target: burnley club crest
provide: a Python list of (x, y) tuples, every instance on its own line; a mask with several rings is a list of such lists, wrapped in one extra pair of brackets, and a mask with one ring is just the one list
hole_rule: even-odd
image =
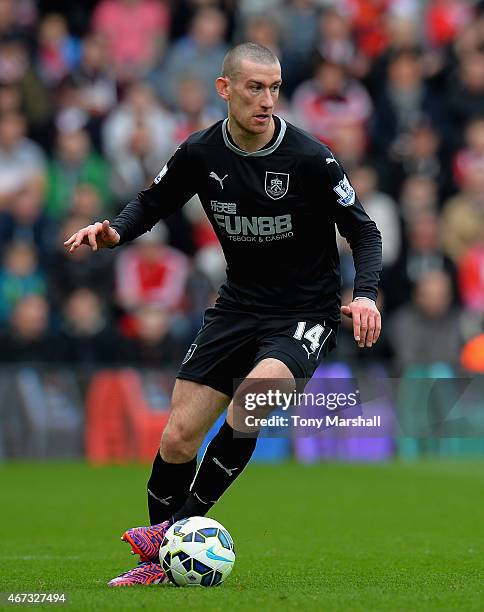
[(265, 181), (265, 191), (268, 196), (275, 200), (277, 200), (285, 196), (288, 191), (289, 181), (289, 173), (284, 173), (266, 172)]

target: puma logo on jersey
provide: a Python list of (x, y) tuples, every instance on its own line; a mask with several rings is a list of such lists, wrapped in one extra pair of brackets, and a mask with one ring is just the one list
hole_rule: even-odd
[(338, 164), (337, 160), (333, 157), (329, 157), (327, 158), (326, 159), (326, 164), (328, 165), (332, 163), (334, 163)]
[(209, 177), (212, 178), (220, 183), (221, 188), (223, 189), (223, 182), (228, 176), (228, 174), (227, 174), (222, 178), (219, 177), (214, 171), (210, 172)]
[(237, 467), (233, 468), (227, 468), (221, 464), (221, 463), (217, 458), (213, 457), (213, 462), (222, 469), (230, 476), (232, 476), (235, 471), (239, 469)]

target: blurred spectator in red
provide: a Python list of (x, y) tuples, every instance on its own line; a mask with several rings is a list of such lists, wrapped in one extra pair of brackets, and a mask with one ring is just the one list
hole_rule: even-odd
[(447, 274), (440, 270), (432, 270), (421, 277), (417, 282), (414, 293), (412, 303), (404, 306), (396, 313), (390, 323), (389, 341), (392, 345), (395, 357), (396, 366), (402, 371), (408, 367), (417, 364), (429, 365), (439, 362), (454, 365), (458, 363), (461, 344), (458, 313), (452, 305), (452, 293), (451, 282)]
[(79, 288), (88, 288), (100, 296), (105, 303), (111, 302), (114, 289), (114, 252), (109, 249), (103, 249), (98, 252), (94, 253), (87, 247), (78, 248), (72, 255), (67, 252), (62, 243), (66, 236), (72, 235), (78, 227), (88, 225), (92, 220), (88, 217), (75, 215), (66, 219), (60, 227), (58, 235), (55, 240), (56, 249), (52, 261), (52, 265), (48, 268), (49, 298), (51, 302), (57, 309), (61, 309), (62, 305), (69, 294)]
[(484, 374), (484, 333), (482, 333), (468, 341), (463, 348), (461, 355), (461, 364), (463, 368), (470, 372), (477, 374)]
[(32, 294), (44, 294), (46, 289), (46, 284), (43, 272), (39, 268), (39, 264), (37, 254), (34, 246), (25, 242), (17, 241), (9, 244), (5, 249), (3, 261), (3, 266), (0, 270), (0, 323), (5, 323), (8, 319), (17, 302), (26, 296)]
[(63, 319), (59, 332), (59, 342), (58, 357), (60, 362), (86, 366), (104, 364), (113, 364), (120, 360), (120, 339), (112, 327), (99, 297), (96, 293), (87, 288), (79, 288), (70, 294), (63, 305)]
[(179, 251), (166, 245), (167, 231), (164, 225), (158, 223), (151, 231), (142, 235), (131, 245), (125, 248), (116, 259), (115, 270), (117, 302), (125, 311), (129, 312), (145, 304), (151, 304), (170, 309), (174, 309), (180, 306), (184, 297), (186, 282), (189, 270), (188, 258)]
[(179, 83), (178, 91), (177, 112), (175, 115), (175, 132), (174, 139), (177, 145), (185, 140), (194, 132), (204, 129), (208, 127), (223, 117), (219, 108), (212, 106), (207, 103), (207, 97), (205, 88), (198, 78), (188, 77)]
[(47, 89), (41, 81), (32, 67), (27, 46), (16, 39), (0, 40), (0, 83), (17, 87), (21, 94), (22, 108), (29, 122), (31, 130), (37, 130), (36, 135), (41, 137), (43, 128), (50, 118), (52, 110)]
[(458, 0), (431, 0), (428, 5), (425, 17), (426, 34), (431, 45), (437, 47), (443, 47), (454, 39), (462, 28), (472, 21), (474, 15), (474, 11), (471, 5), (468, 1)]
[(374, 220), (382, 235), (382, 244), (383, 266), (386, 267), (391, 266), (396, 260), (400, 252), (401, 242), (401, 234), (399, 213), (397, 204), (390, 196), (378, 190), (378, 176), (374, 168), (367, 165), (354, 169), (350, 174), (351, 181), (356, 192), (363, 206), (370, 217)]
[(189, 76), (198, 78), (207, 88), (207, 93), (211, 102), (219, 107), (223, 105), (215, 90), (214, 83), (216, 79), (220, 74), (220, 69), (228, 47), (225, 42), (225, 36), (227, 21), (224, 13), (213, 7), (208, 7), (199, 10), (195, 15), (191, 23), (188, 35), (176, 41), (169, 49), (166, 56), (166, 60), (161, 71), (156, 71), (153, 76), (153, 82), (159, 96), (164, 101), (171, 106), (176, 105), (176, 95), (179, 81)]
[(41, 21), (39, 27), (37, 57), (37, 68), (40, 76), (44, 82), (50, 86), (54, 85), (60, 81), (77, 67), (80, 55), (80, 45), (78, 39), (70, 35), (65, 17), (62, 14), (52, 13), (46, 15)]
[(106, 161), (97, 153), (92, 150), (89, 135), (85, 129), (73, 129), (64, 130), (58, 129), (56, 137), (56, 149), (55, 154), (49, 165), (48, 180), (47, 213), (54, 218), (62, 217), (68, 210), (75, 188), (80, 184), (89, 184), (96, 188), (101, 196), (104, 206), (108, 204), (110, 198), (108, 180), (109, 173)]
[(458, 262), (458, 277), (460, 293), (463, 305), (468, 309), (480, 313), (484, 314), (484, 231), (481, 239), (463, 253)]
[(187, 341), (172, 334), (173, 324), (172, 317), (167, 310), (152, 304), (147, 304), (138, 308), (134, 314), (134, 333), (132, 337), (124, 341), (122, 359), (135, 366), (158, 368), (164, 366), (178, 367), (188, 347)]
[(24, 362), (48, 363), (57, 361), (57, 338), (49, 331), (49, 304), (42, 295), (29, 295), (17, 302), (10, 319), (10, 326), (0, 337), (0, 361), (9, 364)]
[(460, 143), (460, 132), (473, 117), (480, 116), (484, 116), (484, 52), (481, 50), (468, 52), (463, 58), (454, 79), (450, 81), (449, 85), (447, 89), (448, 95), (448, 105), (449, 111), (455, 130), (455, 140)]
[(453, 162), (453, 172), (455, 183), (461, 188), (469, 171), (484, 172), (484, 117), (478, 117), (471, 120), (466, 127), (464, 142), (464, 148), (460, 150), (455, 154)]
[(96, 7), (93, 17), (93, 30), (106, 38), (108, 47), (108, 54), (109, 60), (118, 78), (123, 81), (130, 80), (146, 74), (156, 63), (162, 52), (168, 32), (170, 15), (167, 2), (160, 0), (101, 0)]
[(44, 212), (44, 196), (42, 186), (34, 182), (25, 186), (16, 196), (8, 212), (0, 213), (0, 256), (4, 248), (10, 241), (22, 241), (34, 245), (38, 253), (41, 266), (45, 267), (51, 264), (49, 257), (54, 249), (53, 237), (55, 233), (52, 220)]
[(373, 136), (376, 152), (385, 160), (388, 156), (398, 162), (405, 158), (408, 152), (408, 145), (409, 135), (416, 126), (430, 117), (440, 128), (443, 124), (442, 110), (438, 100), (428, 88), (423, 78), (422, 64), (420, 53), (413, 51), (400, 51), (390, 61), (388, 67), (387, 82), (381, 90), (377, 102), (373, 122)]
[(129, 87), (125, 101), (108, 116), (103, 127), (103, 149), (112, 166), (112, 190), (119, 200), (124, 202), (150, 183), (170, 156), (175, 148), (175, 122), (172, 114), (162, 107), (154, 95), (152, 88), (147, 83), (137, 82)]
[(365, 89), (359, 82), (348, 77), (343, 67), (322, 59), (317, 67), (314, 78), (301, 84), (295, 91), (292, 102), (293, 115), (297, 124), (315, 137), (331, 146), (338, 128), (350, 125), (365, 125), (370, 117), (372, 110), (372, 104), (368, 94)]
[(484, 172), (480, 169), (470, 168), (463, 179), (463, 190), (447, 201), (444, 205), (442, 221), (443, 221), (443, 238), (445, 251), (452, 260), (457, 263), (466, 250), (471, 246), (479, 241), (484, 234)]
[(358, 47), (368, 58), (372, 59), (378, 57), (384, 50), (388, 43), (388, 36), (386, 30), (386, 23), (387, 11), (391, 4), (391, 0), (343, 0), (343, 6), (349, 13), (351, 20), (354, 33)]
[(46, 163), (46, 157), (38, 144), (26, 137), (26, 121), (24, 116), (14, 110), (0, 115), (0, 210), (9, 210), (14, 204), (13, 199), (15, 195), (29, 184), (35, 183), (43, 187), (45, 181)]
[(413, 288), (431, 271), (444, 272), (451, 281), (452, 293), (452, 299), (455, 303), (457, 296), (456, 275), (454, 263), (444, 254), (442, 247), (441, 226), (439, 219), (435, 214), (421, 212), (415, 217), (411, 218), (405, 227), (406, 231), (406, 247), (401, 253), (398, 259), (392, 267), (383, 271), (382, 278), (382, 287), (386, 297), (386, 305), (388, 310), (392, 310), (410, 301)]

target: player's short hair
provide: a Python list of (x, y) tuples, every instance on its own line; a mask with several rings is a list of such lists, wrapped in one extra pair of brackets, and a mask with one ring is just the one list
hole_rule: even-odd
[(256, 43), (250, 42), (246, 42), (237, 45), (230, 50), (225, 56), (222, 67), (222, 76), (234, 79), (238, 72), (242, 60), (246, 59), (256, 63), (267, 65), (275, 64), (279, 62), (278, 57), (268, 48)]

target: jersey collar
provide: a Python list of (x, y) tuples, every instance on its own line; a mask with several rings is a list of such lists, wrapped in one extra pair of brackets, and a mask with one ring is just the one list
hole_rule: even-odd
[(281, 117), (277, 116), (280, 122), (279, 133), (273, 143), (269, 147), (263, 148), (253, 152), (248, 152), (241, 149), (234, 144), (231, 140), (228, 133), (228, 118), (225, 119), (222, 124), (222, 133), (225, 145), (231, 150), (239, 155), (246, 157), (259, 157), (268, 155), (274, 152), (282, 142), (286, 131), (286, 122)]

